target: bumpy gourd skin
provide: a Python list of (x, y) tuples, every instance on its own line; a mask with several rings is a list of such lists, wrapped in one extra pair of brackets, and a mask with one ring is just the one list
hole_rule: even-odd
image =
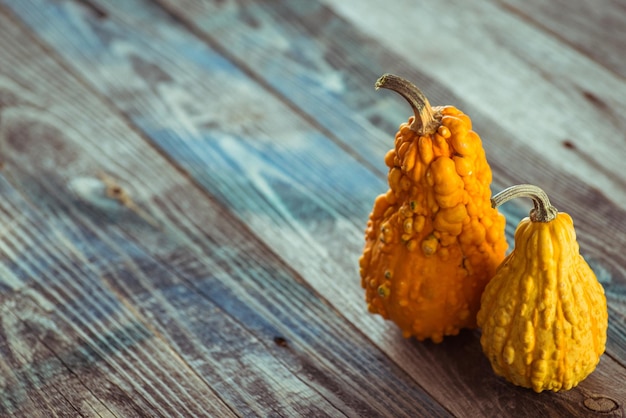
[(361, 286), (365, 289), (369, 310), (395, 322), (401, 329), (405, 337), (415, 336), (419, 341), (428, 338), (440, 343), (445, 335), (455, 335), (463, 328), (475, 328), (481, 293), (503, 259), (507, 245), (504, 233), (505, 219), (490, 204), (491, 170), (487, 162), (480, 138), (471, 128), (470, 118), (453, 106), (433, 108), (437, 125), (434, 133), (420, 135), (411, 129), (414, 118), (401, 125), (395, 139), (395, 147), (384, 157), (389, 170), (388, 179), (390, 190), (377, 197), (366, 230), (364, 251), (360, 261)]
[(575, 386), (594, 370), (605, 348), (608, 319), (607, 306), (603, 288), (588, 265), (580, 254), (571, 216), (560, 212), (555, 219), (549, 222), (533, 222), (527, 218), (520, 223), (515, 233), (515, 248), (505, 260), (484, 292), (478, 317), (478, 324), (482, 329), (481, 344), (496, 374), (503, 376), (514, 384), (532, 389), (537, 392), (567, 390)]

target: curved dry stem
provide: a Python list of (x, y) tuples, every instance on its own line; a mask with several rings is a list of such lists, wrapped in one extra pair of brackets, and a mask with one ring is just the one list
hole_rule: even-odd
[(529, 184), (522, 184), (509, 187), (492, 197), (491, 201), (492, 207), (496, 208), (509, 200), (520, 197), (528, 197), (533, 200), (534, 208), (530, 213), (530, 219), (534, 222), (549, 222), (555, 219), (558, 212), (556, 208), (552, 206), (546, 193), (539, 187)]
[(395, 91), (408, 101), (414, 111), (415, 119), (410, 128), (420, 134), (431, 134), (435, 132), (439, 124), (435, 117), (434, 112), (428, 100), (422, 92), (413, 84), (407, 80), (392, 74), (385, 74), (379, 78), (375, 84), (376, 89), (382, 88)]

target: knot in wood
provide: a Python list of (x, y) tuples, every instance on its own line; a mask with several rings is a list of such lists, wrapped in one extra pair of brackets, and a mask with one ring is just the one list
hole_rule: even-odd
[(282, 347), (288, 347), (288, 343), (286, 339), (280, 336), (276, 336), (275, 338), (274, 336), (274, 343), (279, 346)]
[(610, 398), (601, 396), (595, 396), (586, 398), (583, 403), (586, 408), (594, 412), (607, 413), (617, 410), (620, 406), (618, 402)]

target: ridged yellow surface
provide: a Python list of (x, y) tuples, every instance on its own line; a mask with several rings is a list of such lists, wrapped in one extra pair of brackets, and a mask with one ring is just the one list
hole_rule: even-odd
[(405, 337), (414, 336), (420, 340), (428, 338), (440, 343), (444, 336), (457, 334), (461, 328), (475, 328), (481, 293), (504, 256), (507, 245), (504, 234), (505, 219), (490, 204), (491, 169), (487, 163), (480, 138), (472, 129), (470, 118), (452, 106), (433, 109), (439, 126), (434, 134), (420, 135), (410, 129), (413, 118), (401, 125), (395, 139), (395, 147), (384, 158), (389, 168), (388, 181), (390, 189), (376, 199), (366, 230), (364, 251), (360, 261), (361, 284), (365, 290), (369, 310), (395, 322), (402, 330)]
[(532, 389), (537, 392), (567, 390), (575, 386), (594, 370), (605, 347), (608, 319), (607, 306), (603, 288), (586, 262), (580, 254), (571, 216), (560, 212), (555, 219), (549, 222), (533, 222), (526, 218), (518, 226), (515, 236), (515, 249), (506, 259), (486, 288), (482, 298), (481, 308), (478, 314), (478, 325), (482, 328), (481, 345), (496, 374), (501, 375), (514, 384)]

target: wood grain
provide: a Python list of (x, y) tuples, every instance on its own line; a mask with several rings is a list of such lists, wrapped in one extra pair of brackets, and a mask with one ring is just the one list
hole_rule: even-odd
[[(28, 396), (40, 399), (35, 406), (46, 416), (84, 410), (86, 406), (80, 398), (96, 398), (94, 405), (116, 416), (180, 416), (207, 413), (229, 415), (228, 409), (217, 398), (206, 391), (200, 379), (188, 370), (180, 360), (141, 323), (141, 318), (136, 317), (108, 292), (73, 250), (73, 246), (59, 246), (58, 241), (69, 243), (60, 231), (50, 231), (46, 222), (30, 212), (30, 208), (2, 178), (3, 201), (0, 209), (5, 220), (20, 217), (19, 224), (4, 234), (0, 255), (12, 268), (12, 275), (23, 278), (25, 289), (14, 298), (19, 302), (2, 306), (11, 307), (12, 321), (4, 320), (4, 335), (10, 346), (9, 355), (29, 358), (27, 371), (37, 377)], [(19, 401), (5, 392), (6, 399), (15, 399), (5, 406), (4, 412), (26, 412)], [(80, 382), (69, 385), (62, 376), (68, 373)], [(35, 344), (19, 343), (25, 333)], [(69, 406), (65, 407), (56, 398), (65, 399)], [(44, 347), (47, 355), (42, 358), (41, 351)], [(45, 410), (55, 411), (48, 415)]]
[[(606, 356), (593, 378), (569, 393), (537, 397), (527, 391), (517, 389), (491, 375), (479, 347), (476, 334), (470, 333), (439, 346), (402, 341), (391, 326), (364, 314), (361, 294), (352, 281), (337, 281), (337, 277), (356, 276), (353, 261), (360, 251), (362, 219), (369, 209), (374, 190), (384, 190), (384, 181), (323, 135), (291, 108), (267, 96), (266, 92), (235, 67), (156, 9), (126, 1), (119, 9), (99, 3), (108, 18), (104, 21), (70, 3), (60, 10), (67, 19), (46, 24), (42, 18), (48, 6), (25, 8), (11, 5), (58, 53), (96, 89), (105, 95), (170, 156), (175, 159), (202, 185), (239, 217), (339, 311), (371, 338), (434, 397), (442, 402), (457, 416), (493, 415), (512, 407), (529, 415), (556, 415), (562, 410), (581, 415), (588, 414), (578, 406), (600, 388), (607, 399), (623, 399), (624, 393), (619, 383), (623, 378), (624, 369), (610, 357)], [(135, 178), (123, 167), (129, 164), (119, 164), (120, 178)], [(90, 39), (98, 48), (83, 47), (81, 39)], [(195, 54), (182, 55), (178, 46), (184, 45)], [(137, 178), (138, 190), (149, 188), (149, 184)], [(248, 105), (262, 101), (263, 107)], [(516, 398), (514, 405), (506, 399)], [(206, 96), (215, 100), (207, 103)]]
[[(588, 57), (569, 47), (560, 40), (493, 3), (485, 2), (467, 7), (463, 2), (454, 2), (444, 5), (437, 1), (422, 2), (417, 8), (411, 1), (399, 1), (386, 5), (386, 13), (375, 13), (375, 2), (363, 5), (358, 2), (332, 3), (332, 8), (358, 27), (367, 28), (369, 34), (441, 83), (453, 89), (454, 93), (470, 102), (475, 109), (504, 124), (511, 136), (531, 147), (534, 151), (548, 157), (554, 169), (601, 190), (610, 190), (607, 197), (623, 206), (626, 201), (623, 179), (617, 168), (625, 156), (626, 150), (622, 145), (625, 121), (619, 117), (624, 104), (620, 99), (626, 89), (624, 79), (615, 75)], [(421, 22), (411, 31), (393, 30), (400, 24), (395, 16), (402, 16), (403, 22)], [(564, 140), (575, 144), (576, 154), (563, 145)], [(464, 11), (453, 18), (448, 12), (455, 9)], [(602, 145), (595, 141), (597, 137), (603, 138)], [(437, 16), (441, 18), (431, 20), (425, 16)], [(580, 9), (573, 3), (569, 4), (574, 9)], [(429, 65), (421, 65), (425, 59)]]
[[(352, 62), (357, 76), (366, 80), (388, 57), (428, 82), (441, 97), (455, 99), (458, 92), (394, 49), (358, 34), (361, 23), (353, 25), (317, 3), (281, 2), (278, 15), (269, 3), (220, 3), (166, 4), (179, 20), (186, 15), (185, 27), (151, 4), (142, 2), (54, 3), (31, 1), (5, 3), (63, 60), (63, 69), (29, 39), (25, 30), (4, 19), (0, 25), (2, 44), (0, 127), (8, 194), (20, 192), (25, 199), (4, 216), (10, 219), (30, 202), (30, 212), (15, 233), (37, 230), (25, 248), (42, 255), (25, 265), (45, 265), (74, 279), (61, 281), (51, 272), (43, 277), (70, 293), (48, 294), (37, 300), (77, 301), (90, 292), (107, 297), (82, 310), (59, 309), (52, 323), (66, 325), (65, 348), (78, 345), (71, 337), (81, 329), (94, 330), (84, 344), (101, 350), (131, 340), (126, 355), (112, 359), (113, 380), (132, 386), (147, 375), (152, 386), (162, 384), (149, 355), (161, 356), (166, 364), (176, 352), (185, 371), (182, 382), (198, 376), (205, 391), (210, 386), (230, 410), (241, 413), (276, 412), (364, 415), (435, 415), (480, 416), (509, 415), (548, 416), (623, 413), (625, 371), (618, 361), (624, 358), (623, 259), (618, 254), (624, 207), (587, 185), (552, 168), (553, 153), (539, 157), (533, 147), (516, 143), (523, 133), (499, 124), (473, 95), (464, 99), (490, 133), (496, 134), (494, 166), (503, 184), (520, 175), (547, 181), (561, 203), (573, 198), (572, 213), (587, 214), (586, 201), (603, 202), (599, 214), (581, 219), (582, 241), (609, 293), (612, 319), (609, 349), (596, 372), (576, 390), (565, 393), (535, 395), (493, 377), (480, 350), (476, 333), (467, 332), (438, 346), (403, 340), (391, 325), (365, 314), (355, 266), (362, 242), (362, 229), (374, 195), (386, 188), (381, 159), (405, 106), (394, 98), (382, 100), (358, 86), (355, 94), (333, 83), (350, 78), (340, 63)], [(151, 335), (160, 344), (152, 348), (127, 329), (99, 344), (96, 336), (106, 334), (109, 309), (139, 321), (139, 335)], [(197, 188), (136, 135), (117, 113), (117, 109), (210, 195)], [(114, 180), (135, 202), (125, 206), (106, 195), (102, 178)], [(193, 393), (166, 392), (157, 404), (172, 405)], [(88, 355), (77, 369), (83, 375), (103, 368)], [(280, 67), (288, 73), (288, 88), (270, 82)], [(129, 361), (138, 376), (121, 377), (118, 365)], [(116, 404), (95, 386), (91, 390), (112, 410)], [(311, 48), (280, 50), (289, 38)], [(251, 38), (224, 37), (243, 33), (237, 22), (246, 22)], [(38, 325), (33, 332), (41, 339), (53, 331)], [(340, 43), (330, 39), (335, 34), (357, 34)], [(50, 255), (57, 241), (64, 257)], [(314, 79), (306, 68), (325, 69)], [(231, 374), (242, 367), (252, 372), (247, 376)], [(372, 60), (364, 50), (383, 51)], [(76, 72), (89, 87), (65, 73)], [(525, 174), (529, 165), (546, 170)], [(615, 240), (614, 249), (605, 250), (607, 239)], [(598, 237), (597, 230), (611, 231), (613, 235)], [(19, 260), (14, 250), (5, 259)], [(220, 33), (205, 22), (225, 28)], [(27, 310), (18, 317), (27, 324)], [(507, 214), (522, 213), (514, 206)]]
[[(53, 236), (72, 247), (59, 249), (77, 260), (71, 265), (87, 267), (82, 280), (75, 279), (97, 296), (89, 305), (107, 321), (106, 311), (126, 311), (139, 321), (160, 363), (171, 364), (166, 355), (180, 356), (181, 370), (201, 378), (204, 383), (191, 386), (216, 393), (238, 415), (263, 415), (270, 412), (294, 416), (326, 415), (371, 416), (448, 416), (447, 412), (431, 399), (402, 371), (371, 345), (364, 336), (330, 308), (285, 265), (251, 235), (244, 226), (205, 197), (139, 137), (131, 132), (121, 119), (72, 77), (56, 76), (54, 86), (46, 81), (46, 74), (62, 73), (60, 68), (32, 44), (24, 45), (23, 36), (8, 20), (2, 20), (3, 39), (7, 40), (6, 60), (14, 64), (5, 76), (1, 137), (6, 176), (25, 198), (59, 229), (49, 232), (44, 226), (25, 251), (38, 252), (52, 245), (45, 240)], [(99, 171), (114, 173), (119, 187), (131, 196), (136, 205), (124, 206), (105, 194), (105, 184), (96, 176)], [(137, 383), (158, 370), (146, 353), (129, 368), (138, 371)], [(66, 334), (73, 337), (86, 326), (79, 318), (89, 318), (89, 312), (74, 315)], [(20, 61), (40, 70), (30, 74), (28, 88), (20, 70)], [(70, 306), (88, 297), (69, 294), (56, 303)], [(185, 397), (174, 392), (157, 403), (165, 406)], [(144, 386), (166, 384), (159, 373)], [(110, 350), (118, 344), (108, 340), (98, 345), (101, 350)], [(84, 360), (86, 370), (91, 371), (99, 363)], [(47, 102), (47, 113), (37, 109), (35, 103)], [(112, 402), (104, 394), (99, 394), (107, 405)], [(121, 370), (113, 368), (112, 375), (117, 376)], [(120, 354), (119, 363), (129, 360)], [(91, 348), (94, 342), (88, 340), (84, 343)], [(194, 416), (193, 410), (180, 413)]]
[[(549, 192), (557, 207), (571, 214), (576, 221), (583, 252), (598, 272), (612, 300), (611, 323), (620, 328), (625, 314), (620, 308), (626, 297), (624, 264), (618, 250), (624, 242), (624, 234), (617, 233), (610, 237), (597, 235), (596, 231), (621, 231), (626, 229), (624, 207), (609, 200), (623, 189), (606, 186), (610, 192), (599, 191), (590, 179), (596, 179), (599, 170), (620, 184), (624, 182), (620, 173), (608, 173), (620, 165), (611, 166), (594, 164), (580, 147), (569, 141), (551, 146), (541, 136), (541, 154), (528, 143), (529, 136), (499, 122), (492, 113), (483, 113), (481, 98), (459, 96), (448, 88), (446, 78), (417, 72), (411, 67), (421, 64), (417, 54), (391, 56), (388, 48), (359, 33), (327, 8), (308, 2), (306, 8), (294, 1), (284, 1), (279, 8), (254, 5), (234, 8), (225, 3), (167, 3), (168, 9), (241, 66), (299, 107), (320, 126), (330, 128), (334, 133), (330, 138), (353, 148), (349, 151), (362, 161), (381, 161), (389, 145), (380, 141), (392, 136), (378, 132), (375, 124), (393, 132), (399, 116), (406, 114), (406, 103), (390, 95), (375, 94), (368, 86), (382, 71), (408, 72), (427, 89), (434, 92), (435, 103), (459, 103), (459, 107), (470, 110), (475, 125), (483, 137), (493, 167), (496, 188), (523, 182), (539, 184)], [(482, 22), (482, 16), (496, 16), (521, 33), (527, 33), (536, 45), (542, 44), (546, 35), (531, 29), (524, 22), (491, 8), (489, 13), (477, 11), (463, 19), (473, 19), (480, 24), (472, 25), (473, 30), (488, 30), (490, 22)], [(289, 87), (280, 84), (282, 67), (270, 59), (283, 60), (280, 50), (289, 44), (290, 50), (319, 55), (319, 48), (327, 49), (321, 57), (304, 59), (294, 52), (290, 68), (296, 76)], [(308, 104), (305, 93), (313, 87), (299, 80), (313, 80), (313, 74), (323, 74), (327, 80), (351, 80), (338, 89), (315, 85), (316, 97), (327, 98), (321, 110)], [(577, 174), (581, 173), (577, 158), (586, 159), (596, 174), (585, 177), (583, 181), (559, 168), (563, 161), (575, 168)], [(617, 348), (615, 358), (624, 364), (626, 349), (622, 338), (615, 338), (613, 346)], [(510, 215), (510, 232), (524, 213), (514, 208), (504, 208)], [(589, 104), (584, 98), (567, 102), (573, 114)], [(489, 45), (505, 55), (518, 48), (518, 44), (508, 45)], [(491, 80), (487, 77), (452, 74), (448, 78), (458, 80)], [(329, 113), (348, 117), (344, 125), (334, 124)], [(616, 143), (616, 151), (608, 146), (601, 152), (616, 155), (625, 150)], [(350, 10), (351, 14), (368, 12), (367, 7), (360, 3)], [(434, 10), (416, 10), (415, 13), (446, 14), (436, 6)], [(262, 45), (252, 46), (251, 37), (268, 39)], [(247, 27), (224, 23), (229, 19), (247, 22)], [(372, 12), (354, 23), (361, 25), (377, 14)], [(378, 144), (380, 148), (374, 157), (371, 148), (362, 144)], [(351, 121), (356, 121), (367, 133), (352, 128)], [(398, 33), (391, 29), (396, 20), (389, 18), (389, 33)], [(413, 46), (406, 44), (406, 50), (427, 46), (421, 44)], [(611, 136), (617, 140), (622, 134), (617, 129)], [(141, 15), (140, 21), (148, 23), (147, 15)], [(577, 71), (567, 77), (579, 78)], [(259, 54), (258, 48), (265, 48), (265, 54)], [(562, 150), (571, 155), (566, 158), (561, 154)], [(618, 329), (616, 333), (623, 336), (624, 329)], [(254, 13), (255, 19), (243, 18)], [(465, 36), (459, 33), (457, 43)], [(452, 71), (446, 65), (441, 71)], [(285, 39), (298, 40), (286, 44)], [(488, 35), (476, 34), (477, 39)], [(584, 57), (573, 57), (576, 62)], [(592, 210), (590, 202), (597, 203)], [(427, 28), (422, 29), (426, 38)], [(405, 41), (400, 36), (396, 41)], [(619, 243), (616, 247), (608, 243)]]
[(1, 379), (2, 394), (0, 410), (4, 416), (17, 415), (37, 417), (66, 416), (114, 416), (80, 381), (45, 344), (38, 340), (26, 323), (22, 321), (12, 312), (18, 304), (24, 304), (20, 299), (26, 299), (28, 304), (28, 296), (24, 297), (18, 294), (16, 298), (2, 300), (2, 341), (0, 348), (2, 354)]
[[(547, 154), (550, 159), (546, 160), (524, 145), (522, 141), (505, 141), (509, 134), (506, 130), (490, 120), (485, 120), (479, 113), (478, 117), (474, 117), (475, 123), (486, 128), (487, 133), (484, 137), (497, 139), (489, 143), (489, 148), (493, 153), (492, 164), (496, 173), (496, 179), (502, 184), (511, 184), (515, 182), (532, 182), (540, 184), (549, 191), (552, 198), (559, 208), (566, 207), (568, 212), (576, 219), (583, 251), (602, 275), (603, 282), (606, 286), (612, 300), (623, 301), (625, 292), (623, 282), (624, 272), (623, 265), (620, 261), (619, 246), (609, 246), (607, 251), (606, 236), (597, 237), (594, 232), (598, 230), (613, 231), (623, 230), (626, 226), (623, 225), (624, 214), (622, 209), (609, 201), (592, 187), (582, 183), (578, 180), (555, 169), (552, 158), (558, 159)], [(173, 155), (181, 155), (185, 147), (181, 146), (169, 137), (158, 138), (164, 134), (159, 132), (155, 139)], [(352, 202), (348, 205), (339, 205), (340, 209), (351, 207), (354, 215), (363, 219), (364, 215), (369, 209), (369, 203), (374, 197), (370, 197), (359, 206)], [(139, 22), (144, 22), (148, 24), (158, 16), (159, 11), (147, 12), (145, 8), (136, 8), (141, 14), (135, 13)], [(282, 10), (291, 4), (292, 27), (300, 20), (307, 21), (310, 15), (301, 16), (302, 10), (289, 2)], [(612, 324), (617, 327), (621, 327), (623, 314), (616, 306), (621, 306), (619, 302), (612, 304)], [(385, 124), (391, 126), (392, 122), (402, 111), (396, 112), (378, 112), (376, 120), (389, 122)], [(611, 345), (617, 348), (616, 360), (623, 359), (626, 347), (621, 338), (614, 338)], [(190, 10), (195, 10), (193, 16), (197, 19), (208, 18), (220, 20), (220, 15), (215, 13), (213, 9), (200, 13), (190, 6)], [(331, 32), (329, 36), (319, 42), (323, 45), (333, 45), (331, 39), (343, 39), (343, 37)], [(371, 94), (358, 92), (364, 96), (356, 102), (361, 103), (372, 102), (377, 99)], [(360, 51), (347, 44), (338, 54), (350, 58), (350, 50)], [(133, 8), (131, 3), (124, 3), (126, 9), (120, 7), (115, 9), (132, 15)], [(595, 211), (591, 212), (585, 202), (596, 202), (602, 212)], [(615, 243), (622, 243), (624, 238), (623, 234), (615, 234), (611, 237)], [(341, 23), (330, 20), (325, 27), (331, 28), (342, 27)], [(228, 184), (224, 192), (226, 199), (231, 199), (232, 185)], [(513, 225), (519, 217), (520, 212), (514, 209), (511, 218)], [(277, 121), (269, 117), (263, 119), (273, 122), (275, 127), (279, 127), (285, 120)], [(261, 25), (265, 27), (280, 28), (280, 21), (272, 21), (272, 25)], [(335, 239), (324, 242), (326, 247), (335, 245), (339, 241)], [(232, 202), (241, 212), (246, 210), (245, 206), (241, 206), (241, 202)], [(189, 163), (193, 165), (198, 158), (195, 146), (192, 159)], [(297, 220), (287, 216), (292, 227), (297, 227)], [(361, 243), (355, 239), (352, 249), (356, 252)], [(290, 32), (290, 38), (303, 39), (306, 33), (297, 36)], [(258, 131), (268, 131), (268, 124), (264, 124)], [(216, 33), (210, 25), (206, 29), (206, 33)], [(215, 42), (224, 38), (220, 34), (212, 38)], [(217, 185), (212, 183), (207, 185), (212, 192)], [(216, 159), (213, 155), (206, 158), (214, 164)], [(341, 185), (343, 181), (332, 178), (333, 183)], [(202, 76), (198, 75), (197, 86), (202, 84)], [(263, 77), (266, 72), (258, 72), (257, 77)], [(222, 106), (219, 110), (215, 108), (214, 112), (225, 112)], [(623, 329), (614, 331), (619, 335), (623, 335)], [(299, 178), (297, 179), (303, 183), (311, 180)], [(369, 66), (376, 64), (382, 68), (381, 62), (374, 62)], [(402, 56), (393, 61), (402, 63)], [(366, 191), (363, 186), (356, 189), (352, 190)], [(282, 110), (275, 110), (274, 114), (282, 114)], [(337, 69), (338, 73), (345, 74), (345, 70)], [(244, 50), (242, 54), (248, 56), (249, 50)], [(260, 8), (255, 16), (262, 16)], [(326, 123), (324, 119), (320, 119), (319, 125)], [(228, 45), (237, 45), (231, 39)], [(369, 142), (360, 137), (360, 143)], [(368, 208), (362, 212), (358, 209), (364, 207)], [(303, 105), (303, 109), (308, 111), (309, 107)], [(528, 166), (536, 168), (529, 172)], [(185, 154), (178, 158), (188, 158)], [(257, 97), (261, 102), (260, 91)], [(335, 94), (336, 99), (343, 95)], [(458, 102), (452, 99), (446, 102)], [(370, 186), (369, 180), (364, 186)], [(442, 90), (445, 88), (441, 87), (434, 90)], [(254, 97), (246, 100), (255, 101)], [(382, 185), (378, 190), (385, 190)], [(238, 14), (246, 14), (242, 10)], [(347, 92), (342, 96), (350, 96)], [(349, 253), (341, 253), (348, 257)], [(300, 90), (306, 90), (304, 85)], [(340, 110), (346, 113), (346, 108)], [(266, 157), (262, 156), (271, 160), (272, 156)], [(291, 192), (289, 198), (294, 198)], [(281, 240), (286, 243), (291, 240)], [(302, 50), (309, 50), (303, 46)], [(354, 169), (351, 173), (361, 169)], [(341, 167), (346, 165), (343, 161)], [(309, 30), (307, 25), (304, 30)], [(207, 92), (208, 95), (216, 94)], [(373, 143), (377, 138), (372, 138)], [(330, 168), (325, 168), (329, 173)], [(350, 180), (352, 185), (355, 180)], [(249, 29), (255, 29), (254, 25)], [(326, 33), (320, 30), (320, 34)], [(344, 128), (343, 132), (348, 133)]]
[(572, 2), (561, 0), (547, 2), (537, 1), (499, 0), (505, 7), (553, 35), (582, 53), (588, 56), (594, 61), (622, 77), (626, 77), (626, 64), (619, 53), (626, 48), (626, 10), (624, 2), (617, 0), (604, 1), (600, 4), (582, 1)]

